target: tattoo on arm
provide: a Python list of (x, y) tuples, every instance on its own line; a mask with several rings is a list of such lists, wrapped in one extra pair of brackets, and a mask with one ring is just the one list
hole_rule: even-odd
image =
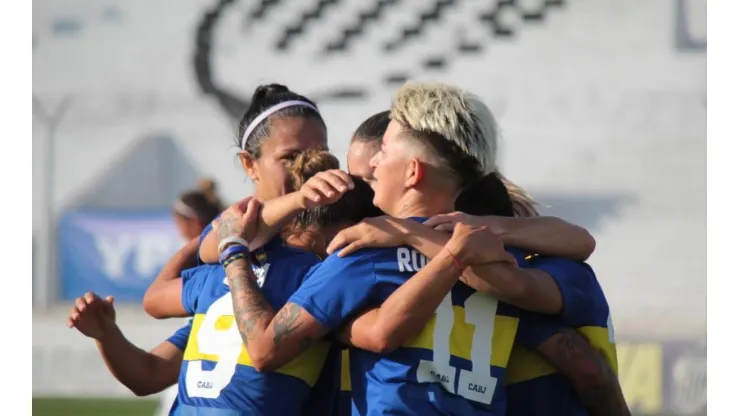
[[(301, 322), (298, 322), (303, 310), (300, 306), (293, 303), (287, 303), (278, 313), (273, 322), (274, 337), (273, 341), (276, 345), (281, 342), (285, 336), (293, 332), (301, 326)], [(301, 351), (307, 350), (315, 340), (312, 336), (306, 336), (298, 340)]]
[(237, 232), (237, 226), (239, 218), (233, 215), (229, 212), (225, 212), (219, 219), (220, 225), (218, 229), (218, 235), (220, 240), (235, 235)]
[(239, 264), (232, 264), (227, 269), (227, 273), (233, 304), (236, 323), (245, 346), (261, 332), (265, 331), (274, 315), (274, 311), (262, 294), (251, 269), (246, 261)]
[(277, 345), (284, 336), (292, 332), (300, 326), (300, 323), (296, 323), (301, 314), (302, 308), (296, 304), (288, 303), (280, 310), (275, 318), (273, 325), (274, 331), (274, 336), (273, 341)]
[(562, 364), (585, 360), (591, 364), (595, 373), (599, 375), (598, 382), (578, 383), (573, 384), (590, 415), (605, 416), (620, 416), (631, 415), (626, 403), (618, 379), (604, 358), (590, 346), (583, 336), (571, 329), (563, 331), (557, 335), (556, 350)]

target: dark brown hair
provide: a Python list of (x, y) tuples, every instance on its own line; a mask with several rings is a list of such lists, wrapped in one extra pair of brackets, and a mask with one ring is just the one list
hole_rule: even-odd
[(220, 199), (217, 194), (217, 185), (212, 179), (204, 178), (198, 182), (196, 189), (183, 193), (175, 204), (174, 209), (175, 214), (188, 218), (197, 219), (204, 224), (208, 224), (223, 211), (224, 207)]
[(472, 183), (464, 189), (458, 197), (455, 203), (455, 209), (468, 214), (478, 216), (483, 216), (490, 215), (514, 217), (514, 206), (512, 200), (506, 187), (502, 180), (496, 172), (488, 174)]
[(314, 102), (303, 96), (292, 91), (282, 84), (269, 84), (257, 87), (252, 96), (249, 106), (240, 121), (236, 139), (237, 147), (241, 148), (243, 136), (250, 124), (265, 111), (278, 104), (289, 101), (302, 101), (314, 107), (304, 106), (290, 106), (277, 111), (258, 124), (247, 138), (243, 150), (255, 159), (259, 159), (261, 155), (261, 147), (264, 140), (270, 136), (270, 123), (272, 119), (297, 117), (308, 118), (316, 118), (326, 127), (323, 118), (315, 109), (319, 109)]
[(372, 143), (379, 149), (384, 135), (390, 122), (390, 109), (382, 112), (375, 114), (364, 121), (357, 129), (354, 133), (351, 140), (353, 142), (358, 141), (366, 143)]
[[(346, 192), (335, 204), (320, 206), (310, 210), (303, 211), (295, 220), (294, 227), (301, 229), (305, 229), (312, 226), (324, 227), (343, 224), (354, 224), (365, 218), (383, 215), (382, 211), (373, 205), (374, 192), (367, 183), (358, 177), (352, 176), (354, 188)], [(326, 150), (311, 149), (300, 153), (291, 164), (290, 171), (294, 189), (298, 189), (313, 176), (320, 172), (333, 169), (339, 169), (340, 165), (338, 159)]]

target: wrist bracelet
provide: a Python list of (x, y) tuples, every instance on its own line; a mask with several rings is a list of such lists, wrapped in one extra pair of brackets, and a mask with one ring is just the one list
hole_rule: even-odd
[(239, 237), (235, 237), (226, 237), (221, 240), (218, 245), (217, 250), (219, 254), (226, 248), (226, 246), (230, 244), (235, 245), (239, 245), (244, 246), (248, 248), (249, 244), (246, 240)]
[(464, 272), (465, 268), (462, 264), (457, 258), (449, 249), (445, 247), (445, 249), (449, 255), (452, 259), (454, 264), (459, 270), (461, 273)]
[(223, 268), (226, 269), (229, 265), (235, 261), (242, 259), (246, 259), (247, 255), (244, 253), (238, 253), (229, 257), (223, 261), (221, 263)]
[(250, 253), (249, 248), (242, 245), (230, 245), (223, 250), (219, 255), (219, 262), (222, 263), (234, 255), (242, 253), (247, 257)]

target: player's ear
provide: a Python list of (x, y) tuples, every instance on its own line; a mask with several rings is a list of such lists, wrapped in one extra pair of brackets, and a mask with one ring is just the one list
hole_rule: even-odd
[(425, 173), (425, 165), (417, 158), (411, 158), (407, 164), (406, 168), (405, 177), (405, 181), (404, 183), (406, 187), (410, 188), (418, 185), (424, 177)]
[(259, 181), (259, 170), (257, 167), (255, 159), (245, 151), (239, 152), (239, 158), (243, 169), (253, 182)]

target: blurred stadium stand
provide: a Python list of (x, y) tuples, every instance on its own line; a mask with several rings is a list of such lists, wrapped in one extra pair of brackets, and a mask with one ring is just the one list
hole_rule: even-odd
[[(243, 111), (254, 86), (274, 80), (317, 99), (330, 127), (330, 145), (335, 154), (345, 155), (352, 130), (369, 115), (387, 107), (394, 89), (407, 79), (440, 80), (464, 86), (480, 94), (496, 113), (503, 131), (501, 170), (528, 189), (552, 212), (591, 229), (599, 243), (592, 261), (610, 301), (619, 342), (623, 381), (634, 409), (649, 413), (660, 411), (688, 414), (705, 411), (706, 391), (706, 0), (438, 0), (423, 2), (396, 0), (115, 1), (69, 0), (39, 3), (33, 10), (33, 95), (44, 111), (33, 114), (33, 160), (52, 160), (34, 164), (34, 204), (35, 261), (34, 364), (34, 394), (126, 394), (92, 355), (93, 344), (63, 327), (65, 307), (59, 306), (58, 253), (50, 256), (46, 241), (56, 241), (56, 224), (72, 208), (159, 209), (166, 214), (170, 202), (200, 174), (218, 178), (222, 193), (232, 201), (251, 190), (236, 162), (233, 141), (235, 118)], [(134, 303), (123, 312), (124, 331), (145, 347), (161, 341), (180, 323), (148, 320)], [(63, 374), (83, 370), (86, 382), (69, 385)], [(49, 116), (66, 99), (68, 108), (53, 128)]]

